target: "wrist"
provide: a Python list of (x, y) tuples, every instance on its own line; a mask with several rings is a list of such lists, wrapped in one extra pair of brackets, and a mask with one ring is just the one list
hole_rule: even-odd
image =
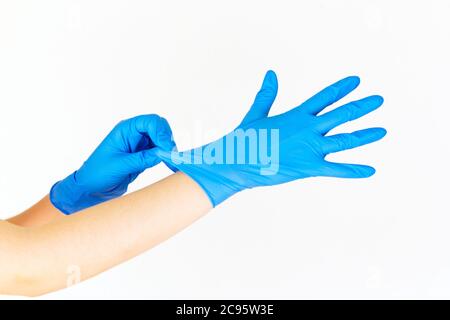
[[(212, 206), (215, 207), (236, 193), (246, 189), (236, 181), (240, 181), (234, 172), (230, 170), (227, 174), (220, 174), (215, 170), (215, 166), (203, 163), (198, 157), (198, 153), (193, 150), (185, 152), (168, 152), (160, 150), (158, 155), (164, 162), (192, 179), (203, 191), (207, 196)], [(186, 153), (190, 153), (188, 157), (186, 157)]]

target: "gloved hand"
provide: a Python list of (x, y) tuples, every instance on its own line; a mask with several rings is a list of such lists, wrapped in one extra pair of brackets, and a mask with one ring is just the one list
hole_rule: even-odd
[(329, 162), (324, 159), (327, 154), (353, 148), (379, 140), (387, 133), (384, 128), (372, 128), (350, 133), (325, 136), (331, 129), (339, 125), (363, 116), (381, 106), (384, 99), (380, 96), (372, 96), (346, 104), (322, 115), (316, 115), (323, 109), (344, 97), (359, 85), (359, 78), (354, 76), (343, 79), (326, 88), (299, 106), (279, 115), (268, 117), (269, 110), (275, 99), (278, 87), (276, 75), (273, 71), (268, 71), (261, 88), (252, 106), (240, 125), (233, 131), (221, 139), (201, 147), (181, 153), (158, 151), (159, 156), (189, 176), (201, 186), (209, 197), (214, 207), (234, 194), (245, 189), (261, 186), (275, 185), (298, 179), (317, 176), (326, 176), (346, 178), (364, 178), (375, 174), (375, 169), (369, 166), (353, 164), (345, 164)]
[(50, 199), (53, 205), (65, 214), (70, 214), (83, 209), (120, 196), (126, 192), (129, 184), (141, 173), (146, 169), (156, 165), (162, 160), (155, 154), (158, 148), (169, 151), (175, 147), (170, 126), (165, 119), (156, 114), (139, 116), (119, 122), (81, 167), (63, 180), (56, 183), (50, 191)]

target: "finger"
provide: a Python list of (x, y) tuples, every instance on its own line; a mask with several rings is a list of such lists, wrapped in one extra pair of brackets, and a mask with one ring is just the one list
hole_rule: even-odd
[(383, 128), (370, 128), (367, 129), (356, 131), (352, 133), (337, 134), (332, 136), (324, 137), (324, 143), (322, 147), (323, 152), (326, 154), (350, 149), (364, 145), (377, 141), (384, 137), (386, 134), (386, 130)]
[(144, 115), (133, 118), (135, 128), (140, 134), (147, 135), (151, 140), (154, 145), (160, 147), (165, 150), (171, 150), (175, 147), (175, 143), (172, 136), (172, 131), (166, 119), (154, 114)]
[(154, 149), (149, 149), (129, 154), (126, 158), (127, 164), (127, 168), (129, 168), (130, 172), (141, 172), (148, 168), (152, 167), (156, 165), (162, 161), (157, 155), (157, 148), (152, 148)]
[(269, 70), (266, 74), (261, 88), (257, 94), (253, 103), (249, 111), (248, 111), (241, 124), (246, 124), (265, 117), (267, 116), (272, 105), (275, 100), (277, 94), (278, 88), (278, 84), (277, 77), (274, 71)]
[(321, 175), (325, 176), (343, 178), (366, 178), (372, 176), (376, 171), (373, 167), (364, 165), (354, 164), (335, 163), (326, 161)]
[(308, 113), (315, 115), (321, 111), (328, 106), (341, 99), (357, 88), (360, 82), (359, 77), (355, 76), (350, 76), (339, 81), (327, 87), (321, 91), (310, 98), (299, 106), (287, 112), (296, 111), (294, 112), (300, 111)]
[(158, 122), (157, 131), (156, 136), (154, 140), (156, 146), (160, 147), (161, 149), (169, 151), (176, 150), (176, 144), (173, 138), (173, 134), (170, 126), (168, 122), (164, 117), (160, 117), (160, 119)]
[(361, 117), (377, 109), (382, 105), (384, 100), (381, 96), (375, 95), (374, 96), (370, 96), (360, 100), (351, 102), (324, 114), (318, 117), (317, 122), (318, 123), (317, 128), (320, 133), (325, 133), (337, 126), (349, 121), (351, 121)]

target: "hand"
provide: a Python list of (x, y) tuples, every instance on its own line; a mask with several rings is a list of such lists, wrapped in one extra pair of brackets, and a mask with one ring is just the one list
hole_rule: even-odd
[(70, 214), (83, 209), (120, 196), (126, 192), (129, 184), (141, 173), (146, 169), (154, 166), (162, 160), (155, 154), (158, 148), (169, 151), (176, 147), (172, 139), (172, 133), (169, 125), (165, 119), (157, 115), (143, 115), (120, 122), (114, 128), (86, 161), (81, 168), (53, 186), (50, 193), (50, 199), (53, 205), (65, 214)]
[(327, 154), (361, 146), (379, 140), (387, 133), (384, 128), (371, 128), (350, 133), (325, 136), (331, 129), (344, 123), (361, 117), (381, 106), (383, 102), (382, 96), (372, 96), (356, 101), (351, 102), (319, 116), (317, 114), (325, 108), (344, 97), (359, 85), (359, 77), (345, 78), (326, 88), (299, 106), (285, 113), (270, 117), (268, 113), (275, 99), (278, 87), (276, 75), (273, 71), (269, 70), (251, 108), (237, 129), (220, 139), (204, 146), (181, 153), (158, 151), (159, 156), (165, 161), (170, 163), (189, 176), (201, 186), (215, 206), (237, 192), (253, 187), (275, 185), (298, 179), (317, 176), (325, 176), (347, 178), (364, 178), (375, 174), (375, 169), (369, 166), (328, 162), (324, 159)]

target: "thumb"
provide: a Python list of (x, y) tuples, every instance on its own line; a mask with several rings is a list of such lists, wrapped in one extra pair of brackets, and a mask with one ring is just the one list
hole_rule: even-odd
[(152, 138), (156, 146), (157, 146), (164, 150), (169, 151), (176, 149), (176, 144), (173, 139), (173, 134), (170, 126), (168, 122), (164, 117), (160, 117), (160, 118), (157, 125), (156, 135)]
[(241, 123), (241, 125), (249, 123), (267, 116), (272, 105), (275, 100), (277, 94), (278, 88), (278, 84), (277, 77), (274, 71), (269, 70), (266, 74), (261, 88), (257, 94), (253, 103), (250, 109), (246, 115)]
[(160, 163), (161, 161), (159, 157), (157, 156), (157, 152), (158, 148), (151, 148), (153, 149), (148, 149), (133, 153), (127, 155), (125, 159), (126, 160), (126, 164), (131, 172), (141, 172), (148, 168), (150, 168)]

